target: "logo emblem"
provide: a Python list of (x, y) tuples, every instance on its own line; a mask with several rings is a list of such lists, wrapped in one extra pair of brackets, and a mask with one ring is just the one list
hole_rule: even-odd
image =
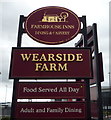
[(33, 39), (38, 42), (46, 44), (50, 44), (51, 45), (64, 43), (69, 41), (75, 37), (78, 34), (80, 30), (80, 22), (78, 16), (73, 12), (65, 8), (60, 7), (56, 7), (52, 6), (54, 7), (44, 7), (36, 10), (30, 14), (28, 16), (25, 22), (25, 28), (28, 35)]
[(66, 12), (62, 12), (59, 17), (57, 14), (51, 14), (47, 15), (46, 12), (43, 17), (42, 22), (66, 22), (66, 18), (68, 17), (68, 13)]

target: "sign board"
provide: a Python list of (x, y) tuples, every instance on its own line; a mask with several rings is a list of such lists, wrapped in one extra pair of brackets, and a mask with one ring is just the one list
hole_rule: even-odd
[(12, 57), (11, 63), (10, 74), (9, 78), (12, 79), (14, 78), (25, 79), (29, 78), (27, 79), (36, 78), (34, 79), (41, 78), (49, 78), (47, 79), (53, 78), (57, 79), (58, 78), (62, 79), (63, 77), (64, 79), (71, 78), (92, 78), (92, 66), (90, 49), (88, 48), (84, 49), (80, 48), (13, 48), (12, 53)]
[[(99, 81), (102, 82), (104, 81), (104, 75), (103, 66), (103, 62), (102, 53), (98, 53), (98, 59), (99, 63), (98, 61), (99, 73)], [(90, 84), (96, 84), (97, 77), (96, 73), (97, 69), (95, 56), (92, 60), (93, 66), (93, 77), (94, 75), (93, 79), (90, 79)]]
[(85, 119), (86, 117), (86, 104), (83, 102), (43, 102), (35, 103), (33, 102), (23, 103), (19, 102), (21, 103), (17, 103), (15, 108), (16, 108), (14, 116), (14, 118), (21, 119), (21, 118), (23, 119), (27, 119), (27, 118), (39, 120), (42, 119), (69, 119), (67, 120), (74, 119)]
[(38, 42), (46, 44), (59, 44), (67, 42), (72, 39), (77, 35), (80, 30), (80, 22), (78, 16), (73, 12), (72, 11), (62, 7), (58, 7), (52, 6), (50, 7), (44, 7), (36, 10), (29, 14), (27, 18), (26, 17), (25, 25), (25, 29), (28, 35), (33, 39)]
[(67, 99), (73, 98), (71, 99), (78, 98), (84, 98), (86, 97), (85, 92), (85, 84), (83, 83), (65, 82), (44, 82), (46, 83), (42, 82), (19, 82), (17, 88), (17, 98), (20, 99), (61, 99), (59, 98), (64, 99), (66, 98)]

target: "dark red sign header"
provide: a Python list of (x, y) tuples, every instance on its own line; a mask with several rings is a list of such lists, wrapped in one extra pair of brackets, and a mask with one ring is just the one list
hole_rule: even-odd
[(29, 14), (25, 22), (25, 28), (28, 35), (33, 39), (38, 42), (46, 44), (59, 44), (67, 42), (72, 39), (77, 35), (80, 30), (80, 22), (78, 16), (73, 12), (65, 8), (60, 7), (56, 7), (52, 6), (54, 7), (45, 7), (38, 9), (33, 12)]
[(16, 78), (25, 78), (23, 79), (32, 78), (36, 78), (34, 79), (41, 78), (52, 78), (59, 79), (64, 78), (62, 79), (71, 78), (92, 78), (92, 71), (91, 60), (91, 56), (90, 49), (71, 48), (13, 48), (12, 55), (11, 65), (10, 72), (10, 77), (11, 79)]

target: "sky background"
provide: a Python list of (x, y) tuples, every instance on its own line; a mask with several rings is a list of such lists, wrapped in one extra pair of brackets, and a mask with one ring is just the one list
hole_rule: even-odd
[[(39, 8), (47, 6), (57, 6), (64, 7), (68, 9), (69, 9), (75, 13), (80, 17), (84, 15), (86, 15), (87, 22), (87, 26), (94, 24), (92, 23), (97, 23), (98, 33), (98, 35), (99, 51), (103, 53), (104, 73), (104, 77), (105, 81), (101, 84), (108, 87), (109, 83), (109, 75), (108, 77), (109, 69), (109, 4), (110, 0), (83, 0), (85, 1), (79, 0), (76, 1), (72, 0), (1, 0), (0, 3), (0, 73), (1, 71), (0, 78), (0, 102), (10, 102), (12, 98), (12, 96), (13, 80), (9, 80), (8, 77), (10, 64), (11, 54), (12, 47), (16, 47), (17, 45), (17, 37), (18, 31), (19, 19), (20, 15), (28, 16), (31, 12)], [(73, 47), (75, 42), (79, 41), (80, 36), (78, 35), (77, 37), (70, 41), (66, 43), (59, 45), (51, 46), (53, 45), (46, 45), (36, 42), (30, 38), (29, 39), (28, 35), (24, 34), (22, 38), (23, 42), (22, 43), (22, 47), (58, 47), (56, 46), (63, 47), (61, 46), (68, 47)]]

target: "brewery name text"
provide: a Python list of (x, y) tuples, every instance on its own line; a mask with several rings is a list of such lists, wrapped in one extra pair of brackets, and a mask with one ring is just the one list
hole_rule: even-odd
[[(35, 35), (69, 35), (70, 34), (70, 30), (73, 30), (74, 29), (74, 25), (36, 25), (32, 24), (31, 27), (31, 29), (35, 30)], [(56, 30), (58, 31), (55, 31)]]

